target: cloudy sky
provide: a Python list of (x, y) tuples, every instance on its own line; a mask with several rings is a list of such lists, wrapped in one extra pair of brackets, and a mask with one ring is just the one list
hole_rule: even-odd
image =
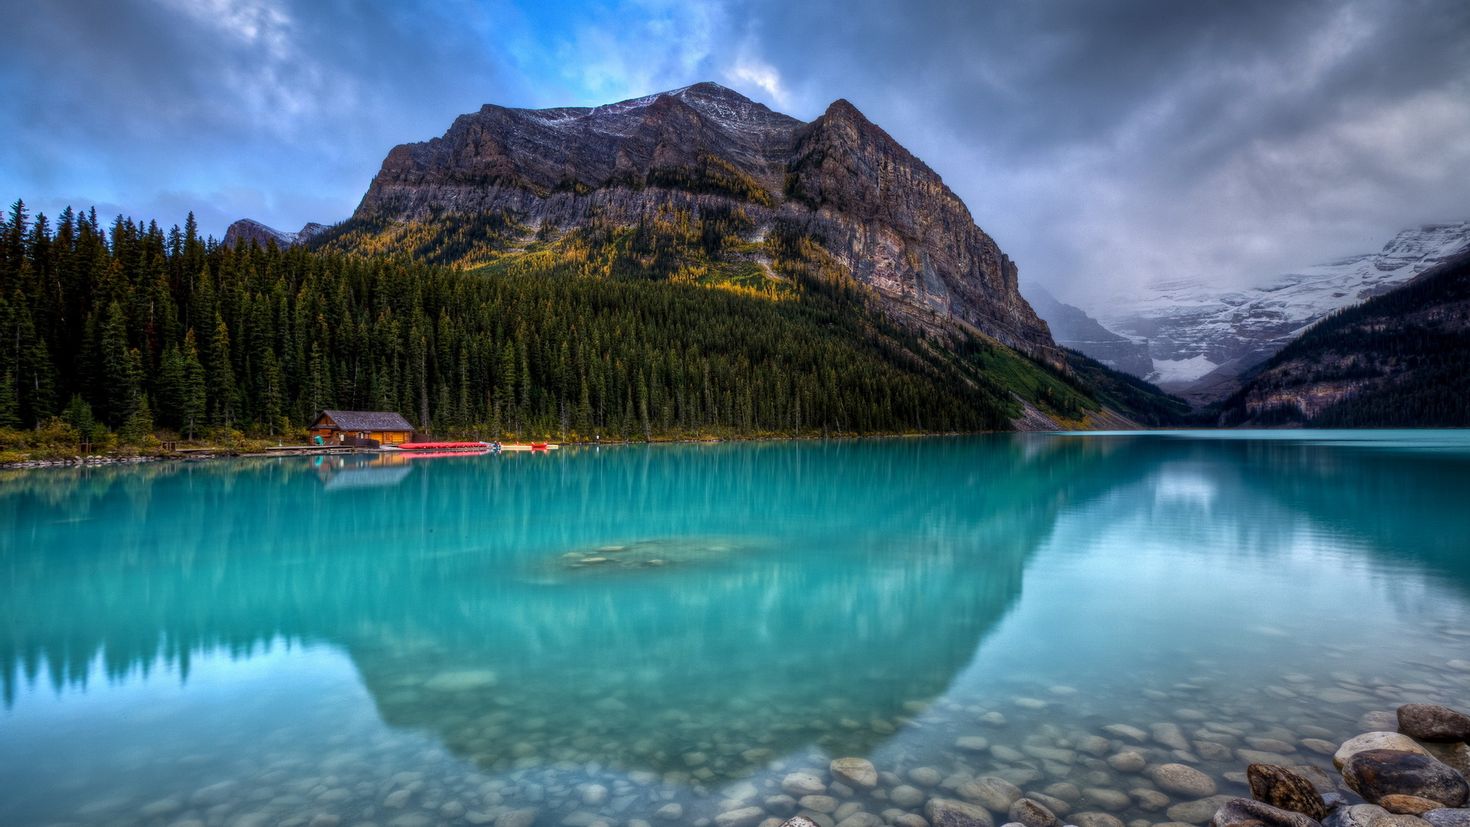
[(1232, 0), (1218, 3), (1165, 0), (870, 3), (852, 0), (642, 0), (611, 4), (538, 0), (436, 0), (422, 3), (334, 0), (0, 0), (0, 130), (0, 194), (53, 214), (66, 203), (178, 224), (192, 208), (206, 231), (220, 235), (232, 219), (249, 216), (284, 229), (348, 216), (391, 145), (441, 135), (454, 116), (489, 102), (523, 106), (597, 104), (711, 79), (806, 120), (845, 96), (937, 170), (969, 205), (976, 219), (1020, 263), (1022, 275), (1083, 303), (1162, 279), (1194, 276), (1224, 285), (1254, 282), (1301, 265), (1378, 247), (1402, 226), (1470, 218), (1470, 4), (1462, 0)]

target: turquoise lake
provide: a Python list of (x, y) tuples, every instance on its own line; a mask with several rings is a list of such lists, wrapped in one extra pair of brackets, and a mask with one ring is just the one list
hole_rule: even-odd
[[(1046, 798), (1072, 823), (1204, 822), (1214, 810), (1107, 761), (1121, 752), (1196, 766), (1216, 779), (1219, 794), (1244, 794), (1243, 767), (1263, 754), (1331, 770), (1326, 748), (1371, 726), (1375, 714), (1412, 700), (1470, 707), (1470, 431), (1332, 431), (1015, 435), (951, 438), (574, 448), (548, 454), (425, 459), (364, 456), (266, 459), (7, 472), (0, 479), (0, 825), (499, 825), (702, 824), (742, 827), (812, 808), (826, 825), (866, 812), (894, 824), (974, 777), (995, 775)], [(873, 791), (831, 785), (826, 766), (837, 756), (869, 757), (882, 775)], [(804, 769), (827, 787), (804, 803), (782, 783)]]

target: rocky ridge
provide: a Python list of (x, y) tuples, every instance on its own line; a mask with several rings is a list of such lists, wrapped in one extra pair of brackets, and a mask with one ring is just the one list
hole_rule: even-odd
[(227, 228), (224, 238), (224, 245), (233, 246), (243, 243), (254, 243), (263, 246), (273, 241), (278, 247), (285, 248), (308, 242), (326, 230), (327, 226), (314, 222), (309, 222), (296, 232), (289, 232), (278, 230), (251, 219), (242, 219), (234, 222)]
[(933, 320), (954, 321), (1060, 368), (1064, 362), (1046, 326), (1018, 291), (1016, 266), (975, 223), (966, 207), (937, 174), (845, 100), (838, 100), (810, 124), (781, 114), (715, 83), (702, 84), (603, 106), (527, 110), (490, 105), (456, 119), (443, 137), (394, 147), (347, 225), (379, 227), (407, 223), (443, 225), (490, 215), (506, 216), (512, 244), (596, 223), (627, 226), (676, 213), (696, 217), (737, 212), (752, 224), (751, 241), (761, 240), (776, 227), (794, 228), (814, 241), (854, 279), (875, 291), (886, 311), (921, 326)]

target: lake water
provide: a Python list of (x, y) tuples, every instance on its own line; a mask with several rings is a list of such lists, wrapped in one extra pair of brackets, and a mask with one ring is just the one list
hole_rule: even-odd
[[(144, 825), (525, 824), (534, 809), (538, 825), (696, 824), (731, 811), (719, 824), (740, 827), (807, 807), (898, 818), (982, 775), (1007, 778), (1080, 823), (1204, 821), (1214, 809), (1107, 758), (1132, 749), (1150, 763), (1189, 762), (1215, 778), (1220, 794), (1241, 794), (1244, 764), (1268, 752), (1284, 763), (1332, 768), (1325, 749), (1373, 723), (1363, 717), (1417, 699), (1470, 707), (1470, 433), (1381, 431), (1050, 435), (567, 449), (547, 455), (423, 459), (354, 457), (267, 459), (22, 472), (0, 476), (0, 824)], [(793, 803), (781, 785), (803, 768), (829, 786), (828, 763), (837, 756), (870, 757), (882, 775), (875, 791), (828, 786), (832, 798)]]

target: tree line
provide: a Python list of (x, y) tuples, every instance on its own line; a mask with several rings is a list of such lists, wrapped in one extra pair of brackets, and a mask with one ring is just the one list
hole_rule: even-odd
[(213, 433), (296, 434), (323, 408), (397, 410), (426, 432), (487, 438), (638, 439), (662, 436), (967, 431), (1007, 428), (1016, 408), (1008, 392), (951, 353), (888, 323), (847, 290), (833, 288), (831, 274), (793, 258), (784, 265), (802, 298), (785, 302), (658, 279), (628, 277), (650, 245), (646, 232), (585, 236), (578, 255), (529, 256), (511, 265), (472, 270), (418, 263), (400, 255), (362, 256), (326, 250), (226, 245), (201, 237), (192, 213), (181, 229), (121, 217), (104, 227), (93, 210), (32, 217), (18, 200), (0, 222), (0, 427), (37, 428), (61, 418), (83, 433), (108, 431), (134, 443), (162, 430), (189, 439)]

